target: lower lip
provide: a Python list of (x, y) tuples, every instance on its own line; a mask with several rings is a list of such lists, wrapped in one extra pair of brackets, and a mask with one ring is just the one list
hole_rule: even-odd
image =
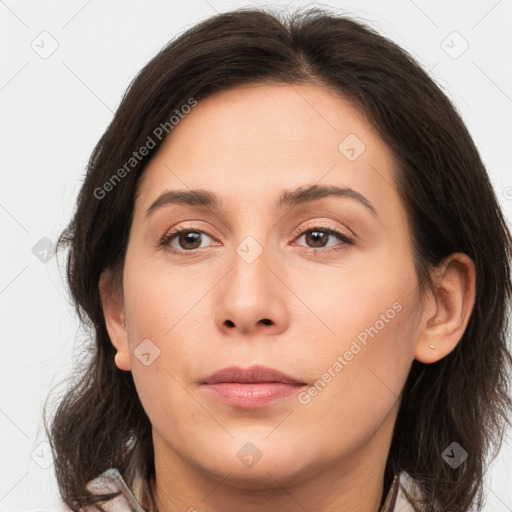
[(247, 409), (252, 409), (264, 407), (272, 404), (297, 392), (303, 386), (299, 384), (276, 383), (228, 383), (206, 384), (204, 387), (206, 391), (219, 401), (232, 406)]

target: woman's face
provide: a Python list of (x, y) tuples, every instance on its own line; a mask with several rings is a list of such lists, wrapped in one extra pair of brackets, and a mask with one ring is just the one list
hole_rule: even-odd
[[(143, 406), (152, 424), (157, 467), (190, 469), (222, 481), (228, 475), (232, 485), (249, 487), (300, 482), (312, 474), (339, 468), (337, 472), (367, 470), (369, 458), (378, 454), (384, 464), (403, 386), (414, 357), (414, 346), (422, 310), (412, 255), (410, 232), (405, 209), (396, 190), (391, 152), (356, 109), (320, 86), (261, 85), (235, 89), (201, 101), (175, 126), (146, 169), (138, 189), (124, 269), (124, 318), (127, 330), (125, 342), (117, 340), (117, 349), (129, 348), (129, 364)], [(195, 189), (216, 198), (217, 204), (191, 200), (172, 200), (171, 191), (189, 195)], [(230, 366), (240, 370), (214, 379), (212, 374)], [(271, 370), (243, 373), (254, 364)], [(285, 373), (292, 381), (272, 374), (271, 369)], [(175, 229), (188, 232), (165, 239)]]

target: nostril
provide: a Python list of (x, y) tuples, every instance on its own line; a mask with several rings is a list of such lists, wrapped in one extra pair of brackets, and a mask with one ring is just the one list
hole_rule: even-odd
[(273, 322), (269, 319), (264, 319), (260, 321), (262, 323), (266, 325), (271, 325), (272, 323)]
[(226, 320), (225, 323), (228, 327), (234, 327), (234, 323), (230, 320)]

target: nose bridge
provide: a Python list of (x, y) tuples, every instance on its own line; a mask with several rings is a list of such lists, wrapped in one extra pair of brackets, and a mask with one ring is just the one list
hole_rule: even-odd
[(255, 235), (246, 234), (235, 248), (230, 261), (231, 270), (227, 275), (219, 294), (216, 321), (219, 328), (235, 327), (244, 332), (248, 332), (266, 326), (274, 331), (283, 327), (286, 323), (286, 313), (284, 291), (284, 287), (274, 274), (280, 266), (278, 258), (273, 253), (271, 239), (262, 228)]
[(233, 235), (237, 238), (237, 242), (234, 246), (234, 253), (231, 261), (234, 268), (232, 273), (240, 274), (239, 277), (243, 279), (251, 279), (268, 272), (266, 265), (275, 265), (277, 262), (272, 253), (272, 236), (274, 232), (270, 227), (264, 216), (261, 213), (261, 206), (258, 202), (248, 199), (244, 203), (234, 225)]
[(247, 304), (252, 305), (266, 297), (267, 301), (270, 299), (271, 291), (273, 287), (271, 282), (272, 274), (268, 268), (272, 259), (269, 237), (248, 235), (237, 245), (232, 259), (233, 269), (231, 277), (231, 284), (237, 295), (237, 300), (240, 305)]

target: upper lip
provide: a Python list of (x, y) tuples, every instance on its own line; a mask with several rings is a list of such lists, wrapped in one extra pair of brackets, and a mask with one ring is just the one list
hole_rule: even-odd
[(236, 366), (225, 367), (215, 372), (204, 379), (203, 384), (231, 383), (275, 383), (298, 384), (303, 384), (305, 383), (276, 369), (270, 368), (260, 365), (254, 365), (248, 368), (244, 368)]

